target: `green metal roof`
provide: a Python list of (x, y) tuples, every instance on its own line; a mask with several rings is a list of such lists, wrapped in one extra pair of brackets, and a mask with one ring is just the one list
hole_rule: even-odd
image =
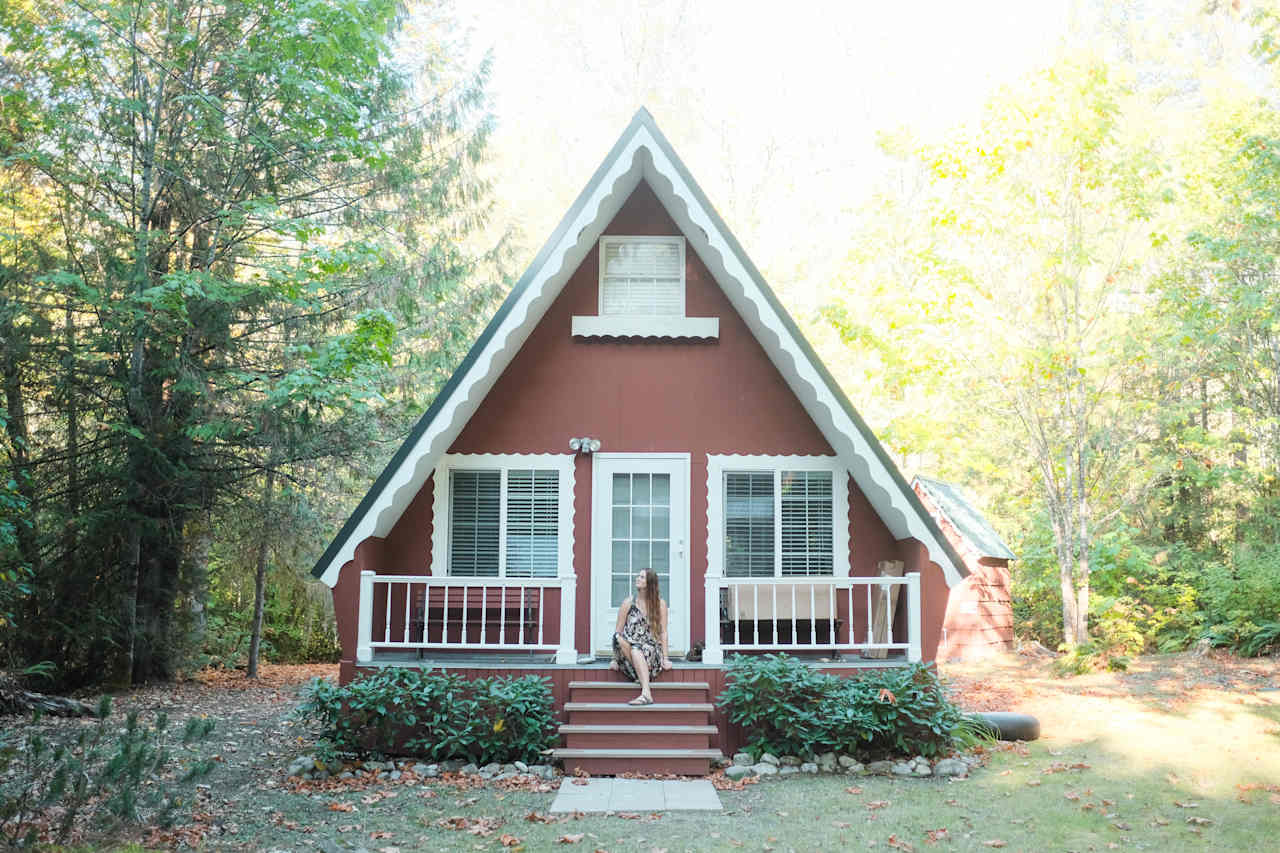
[(973, 546), (982, 557), (1012, 560), (1017, 558), (980, 512), (958, 486), (918, 475), (915, 478), (938, 509)]

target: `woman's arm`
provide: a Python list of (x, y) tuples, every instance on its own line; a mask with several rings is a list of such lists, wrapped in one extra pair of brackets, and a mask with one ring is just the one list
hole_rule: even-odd
[(626, 621), (626, 617), (629, 612), (632, 599), (628, 596), (619, 607), (617, 621), (615, 628), (615, 633), (621, 635)]

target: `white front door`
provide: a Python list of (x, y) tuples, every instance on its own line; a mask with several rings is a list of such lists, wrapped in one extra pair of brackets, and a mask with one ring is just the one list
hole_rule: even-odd
[(635, 576), (651, 567), (659, 577), (662, 598), (669, 604), (669, 650), (672, 655), (687, 651), (689, 630), (689, 454), (651, 453), (595, 453), (593, 459), (592, 556), (592, 648), (601, 655), (611, 654), (611, 642), (621, 601), (634, 592)]

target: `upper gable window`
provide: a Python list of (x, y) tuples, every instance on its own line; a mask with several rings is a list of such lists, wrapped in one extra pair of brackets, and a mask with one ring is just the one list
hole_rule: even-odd
[(602, 237), (600, 243), (600, 277), (599, 302), (601, 315), (647, 316), (657, 315), (684, 317), (685, 295), (684, 239), (680, 237)]
[(603, 236), (599, 242), (599, 283), (597, 316), (572, 316), (572, 335), (583, 337), (617, 337), (718, 338), (719, 317), (686, 317), (686, 242), (683, 236)]

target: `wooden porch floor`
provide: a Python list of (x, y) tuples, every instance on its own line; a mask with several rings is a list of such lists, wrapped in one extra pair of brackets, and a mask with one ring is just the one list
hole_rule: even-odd
[[(428, 651), (421, 658), (414, 652), (378, 652), (372, 661), (358, 664), (359, 668), (408, 667), (430, 666), (435, 668), (470, 669), (608, 670), (610, 658), (582, 655), (574, 664), (556, 664), (553, 655), (521, 653), (499, 653), (463, 652), (443, 654)], [(881, 668), (901, 666), (908, 662), (905, 652), (890, 651), (886, 658), (865, 658), (849, 655), (836, 659), (818, 653), (786, 652), (812, 666), (825, 670)], [(673, 670), (723, 670), (725, 665), (693, 662), (678, 658), (672, 660)]]

